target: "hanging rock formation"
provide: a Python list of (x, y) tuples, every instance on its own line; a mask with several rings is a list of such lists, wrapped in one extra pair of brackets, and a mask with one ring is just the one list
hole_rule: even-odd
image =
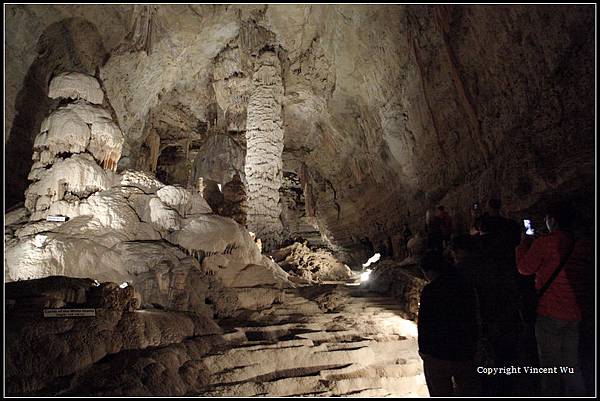
[[(405, 219), (415, 230), (427, 209), (441, 202), (454, 215), (457, 228), (467, 226), (471, 202), (498, 196), (512, 216), (539, 212), (540, 206), (553, 193), (569, 193), (590, 222), (594, 211), (589, 190), (593, 185), (593, 119), (593, 115), (594, 19), (593, 6), (563, 6), (509, 5), (490, 8), (478, 6), (344, 5), (169, 5), (146, 7), (129, 6), (61, 7), (30, 5), (8, 8), (8, 30), (7, 105), (13, 105), (35, 54), (36, 37), (18, 27), (35, 26), (38, 36), (47, 24), (72, 16), (82, 16), (95, 24), (110, 56), (98, 71), (125, 138), (121, 167), (132, 167), (145, 156), (144, 144), (162, 123), (166, 132), (185, 126), (196, 151), (212, 133), (245, 137), (250, 125), (248, 108), (261, 50), (272, 49), (280, 55), (282, 94), (276, 114), (284, 134), (285, 171), (301, 175), (298, 166), (306, 166), (304, 187), (319, 229), (333, 243), (359, 255), (359, 239), (368, 236), (376, 244), (402, 228)], [(194, 160), (182, 145), (172, 168), (182, 184), (188, 183), (183, 164)], [(265, 212), (278, 232), (275, 188)], [(78, 50), (83, 26), (69, 26)], [(166, 110), (178, 110), (176, 119), (163, 118)], [(18, 151), (12, 138), (7, 147), (7, 155)], [(50, 43), (40, 42), (40, 50), (54, 51)], [(74, 63), (66, 56), (55, 65)], [(120, 41), (128, 46), (112, 51)], [(155, 137), (147, 145), (156, 151)], [(15, 110), (7, 110), (9, 124)]]

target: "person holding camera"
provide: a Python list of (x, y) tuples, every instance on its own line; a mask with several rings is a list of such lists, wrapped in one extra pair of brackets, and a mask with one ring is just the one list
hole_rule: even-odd
[(535, 275), (535, 287), (537, 291), (537, 316), (535, 328), (540, 367), (573, 369), (573, 372), (541, 375), (541, 391), (543, 396), (581, 396), (585, 394), (585, 388), (579, 362), (579, 326), (581, 319), (586, 286), (584, 269), (590, 258), (590, 250), (587, 242), (575, 240), (571, 228), (574, 218), (574, 210), (567, 202), (552, 203), (547, 209), (545, 221), (549, 234), (534, 238), (523, 233), (521, 242), (516, 249), (516, 259), (518, 271), (524, 275)]

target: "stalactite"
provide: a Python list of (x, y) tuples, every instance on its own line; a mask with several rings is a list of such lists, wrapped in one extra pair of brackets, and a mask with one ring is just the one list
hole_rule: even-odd
[(225, 249), (223, 253), (224, 254), (232, 254), (234, 250), (238, 248), (237, 244), (228, 244)]
[(166, 29), (157, 17), (158, 9), (157, 5), (135, 5), (133, 10), (131, 24), (129, 32), (124, 41), (116, 51), (145, 51), (147, 55), (151, 56), (153, 42), (156, 42), (156, 37), (166, 31)]
[(108, 153), (104, 153), (99, 162), (99, 163), (105, 171), (106, 170), (116, 171), (117, 170), (118, 162), (120, 158), (120, 150), (115, 150)]

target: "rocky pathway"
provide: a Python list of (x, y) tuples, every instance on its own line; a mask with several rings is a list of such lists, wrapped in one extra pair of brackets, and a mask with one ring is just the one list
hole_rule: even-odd
[[(206, 316), (158, 309), (131, 310), (127, 306), (134, 300), (133, 291), (110, 282), (95, 288), (88, 279), (54, 278), (43, 280), (10, 285), (14, 304), (7, 318), (7, 393), (11, 395), (46, 396), (283, 396), (428, 396), (418, 353), (415, 322), (401, 318), (404, 314), (392, 299), (379, 296), (358, 287), (337, 283), (288, 289), (283, 292), (277, 304), (258, 312), (249, 310), (233, 319), (214, 321)], [(39, 314), (40, 302), (46, 304), (52, 296), (75, 302), (74, 294), (86, 295), (88, 306), (96, 309), (95, 318), (44, 318)]]
[[(403, 313), (390, 298), (379, 297), (360, 288), (341, 284), (301, 289), (302, 297), (291, 291), (286, 292), (282, 303), (266, 311), (251, 314), (244, 320), (219, 322), (226, 331), (225, 338), (229, 345), (226, 349), (204, 357), (203, 361), (208, 370), (208, 386), (201, 396), (382, 396), (411, 397), (428, 395), (422, 370), (422, 362), (417, 354), (416, 323), (401, 318)], [(252, 325), (240, 324), (241, 321), (252, 321)]]

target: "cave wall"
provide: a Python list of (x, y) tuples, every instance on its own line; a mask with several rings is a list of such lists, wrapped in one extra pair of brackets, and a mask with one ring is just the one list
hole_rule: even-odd
[[(545, 6), (523, 7), (500, 6), (491, 13), (489, 6), (435, 8), (424, 14), (421, 9), (409, 14), (418, 21), (429, 21), (429, 25), (437, 26), (441, 50), (437, 55), (419, 50), (425, 46), (419, 39), (415, 43), (425, 79), (424, 91), (432, 103), (438, 105), (445, 99), (453, 99), (456, 106), (438, 120), (440, 148), (448, 151), (448, 173), (432, 191), (433, 199), (461, 213), (464, 221), (468, 206), (475, 200), (486, 200), (493, 196), (502, 199), (506, 212), (515, 217), (531, 212), (536, 213), (535, 206), (553, 194), (570, 194), (584, 214), (593, 213), (591, 185), (594, 179), (593, 76), (593, 17), (588, 7)], [(434, 67), (440, 57), (446, 68), (446, 85), (442, 87), (441, 76)], [(428, 26), (423, 22), (417, 22), (417, 26)]]
[[(317, 168), (332, 190), (318, 190), (318, 213), (339, 243), (354, 243), (365, 233), (374, 243), (382, 242), (397, 230), (404, 218), (415, 228), (422, 227), (426, 210), (440, 203), (447, 206), (461, 229), (467, 224), (469, 206), (476, 200), (484, 202), (494, 195), (502, 199), (505, 212), (514, 217), (527, 213), (539, 213), (538, 207), (552, 194), (571, 194), (585, 215), (593, 216), (594, 145), (593, 112), (593, 15), (591, 7), (547, 6), (470, 6), (466, 7), (412, 6), (363, 7), (350, 6), (337, 9), (335, 29), (326, 40), (317, 41), (338, 45), (332, 50), (323, 52), (335, 65), (335, 87), (321, 115), (313, 119), (311, 135), (287, 135), (291, 132), (305, 130), (307, 100), (288, 106), (286, 138), (307, 152), (307, 165)], [(327, 82), (325, 74), (319, 82)]]
[[(334, 199), (324, 190), (319, 191), (317, 204), (334, 203), (317, 211), (339, 243), (353, 243), (364, 232), (375, 244), (397, 230), (403, 218), (420, 228), (426, 209), (440, 203), (446, 205), (459, 223), (466, 224), (468, 208), (475, 200), (486, 201), (492, 196), (501, 197), (507, 213), (515, 216), (527, 212), (551, 193), (572, 192), (585, 201), (579, 204), (589, 215), (592, 210), (593, 154), (593, 19), (591, 8), (556, 6), (451, 7), (423, 6), (367, 8), (356, 6), (343, 9), (337, 34), (354, 45), (335, 49), (335, 89), (327, 105), (331, 119), (317, 118), (312, 136), (290, 135), (285, 138), (302, 138), (310, 153), (306, 158), (331, 184)], [(285, 122), (306, 126), (299, 111)], [(286, 109), (291, 113), (301, 106), (292, 105)], [(326, 42), (344, 43), (341, 39)]]
[[(267, 41), (278, 51), (282, 74), (283, 170), (300, 178), (306, 204), (305, 217), (314, 217), (318, 229), (329, 242), (359, 251), (360, 240), (366, 237), (375, 245), (388, 239), (408, 221), (415, 230), (423, 224), (426, 210), (440, 203), (448, 207), (460, 229), (467, 224), (468, 208), (473, 201), (501, 197), (507, 215), (539, 214), (546, 200), (554, 194), (571, 195), (590, 222), (594, 214), (594, 8), (590, 5), (444, 5), (230, 5), (72, 6), (8, 5), (6, 54), (12, 56), (7, 67), (5, 146), (14, 173), (6, 177), (13, 193), (7, 196), (7, 207), (19, 200), (29, 154), (37, 118), (26, 118), (27, 124), (16, 124), (24, 106), (31, 108), (30, 115), (45, 115), (45, 93), (17, 98), (68, 65), (76, 64), (99, 77), (126, 139), (119, 169), (143, 166), (151, 171), (156, 162), (156, 134), (162, 147), (177, 142), (188, 152), (186, 163), (191, 166), (208, 137), (221, 134), (243, 139), (253, 55), (249, 48)], [(40, 40), (54, 22), (76, 17), (84, 19), (86, 27), (70, 27), (71, 45)], [(88, 54), (89, 61), (71, 62), (72, 52)], [(93, 28), (96, 32), (93, 46), (81, 35)], [(45, 69), (28, 77), (24, 72)]]

